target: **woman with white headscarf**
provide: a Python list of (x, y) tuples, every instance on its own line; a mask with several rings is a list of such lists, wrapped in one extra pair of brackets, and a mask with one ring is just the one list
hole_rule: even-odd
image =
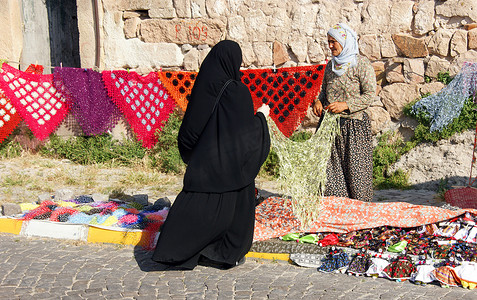
[(327, 180), (325, 192), (325, 196), (335, 196), (344, 197), (366, 201), (371, 201), (373, 196), (372, 171), (372, 148), (370, 122), (365, 110), (371, 105), (376, 94), (376, 78), (374, 70), (368, 59), (359, 55), (357, 35), (347, 24), (340, 23), (335, 25), (329, 30), (327, 35), (329, 48), (333, 57), (326, 66), (321, 92), (313, 104), (313, 111), (317, 116), (321, 116), (323, 109), (340, 115), (341, 134), (336, 138), (327, 167)]

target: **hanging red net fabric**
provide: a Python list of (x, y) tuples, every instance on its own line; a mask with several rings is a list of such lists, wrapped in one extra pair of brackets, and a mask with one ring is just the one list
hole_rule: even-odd
[[(60, 92), (53, 86), (53, 75), (32, 74), (18, 70), (4, 63), (0, 72), (0, 87), (31, 130), (36, 138), (42, 140), (48, 137), (58, 126), (68, 113), (68, 108)], [(32, 70), (38, 72), (37, 67)]]
[(11, 103), (9, 99), (4, 96), (3, 91), (0, 91), (0, 142), (1, 144), (13, 131), (17, 127), (21, 120), (21, 118), (17, 111)]
[(138, 140), (142, 141), (143, 146), (147, 148), (151, 148), (157, 143), (156, 131), (160, 131), (168, 119), (174, 108), (174, 103), (159, 79), (156, 72), (152, 72), (146, 76), (141, 76), (135, 72), (130, 72), (122, 70), (116, 71), (102, 71), (103, 80), (110, 96), (126, 118), (136, 135)]
[(311, 66), (305, 66), (285, 68), (281, 68), (276, 70), (268, 69), (251, 69), (243, 70), (242, 82), (250, 89), (254, 103), (254, 109), (256, 110), (264, 103), (270, 106), (270, 115), (277, 125), (280, 130), (285, 136), (289, 137), (302, 121), (308, 108), (316, 97), (321, 88), (324, 73), (325, 65), (315, 65)]
[(197, 76), (197, 72), (177, 71), (162, 71), (158, 73), (159, 78), (168, 92), (182, 111), (186, 111), (188, 101), (189, 101), (191, 91)]

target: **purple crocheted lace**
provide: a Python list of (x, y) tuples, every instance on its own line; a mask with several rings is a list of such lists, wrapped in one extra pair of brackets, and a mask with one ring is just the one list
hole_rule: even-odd
[(81, 127), (84, 135), (96, 135), (104, 133), (112, 129), (117, 123), (121, 116), (120, 111), (108, 95), (103, 82), (101, 73), (95, 71), (91, 69), (68, 68), (64, 67), (57, 67), (54, 71), (54, 83), (56, 87), (64, 96), (71, 112)]

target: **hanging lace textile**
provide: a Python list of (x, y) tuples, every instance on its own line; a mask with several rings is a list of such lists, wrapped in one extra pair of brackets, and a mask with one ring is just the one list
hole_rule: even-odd
[(287, 138), (279, 129), (275, 122), (268, 117), (268, 122), (272, 147), (277, 154), (279, 159), (279, 189), (285, 194), (289, 196), (294, 214), (300, 220), (302, 225), (306, 226), (315, 221), (319, 213), (320, 205), (320, 200), (323, 196), (326, 182), (326, 168), (331, 152), (332, 144), (335, 140), (336, 134), (339, 134), (339, 115), (327, 113), (326, 112), (320, 126), (315, 134), (308, 140), (301, 142), (295, 142)]
[(137, 137), (141, 141), (143, 146), (150, 149), (156, 144), (157, 140), (155, 133), (163, 128), (165, 121), (167, 121), (174, 108), (174, 103), (167, 93), (158, 77), (157, 72), (152, 72), (145, 76), (141, 76), (135, 72), (129, 72), (122, 69), (117, 71), (103, 71), (102, 76), (109, 95), (125, 116)]
[(56, 88), (61, 91), (72, 113), (85, 135), (98, 135), (111, 130), (116, 125), (120, 118), (121, 114), (118, 108), (110, 98), (102, 80), (102, 74), (91, 69), (68, 68), (56, 67), (54, 70), (54, 83)]
[(69, 109), (64, 99), (59, 91), (53, 86), (53, 75), (30, 74), (16, 69), (7, 64), (3, 64), (0, 75), (0, 87), (12, 103), (33, 133), (36, 138), (43, 140), (51, 134), (58, 126), (67, 114)]
[(188, 101), (189, 101), (191, 91), (197, 76), (197, 72), (177, 71), (162, 71), (158, 73), (159, 78), (164, 86), (167, 90), (169, 95), (173, 98), (176, 103), (181, 109), (182, 111), (186, 111)]
[(475, 90), (477, 83), (477, 63), (465, 62), (461, 70), (447, 86), (437, 93), (422, 99), (412, 106), (412, 113), (424, 112), (430, 117), (431, 123), (430, 131), (441, 130), (450, 124), (453, 120), (459, 116), (466, 100), (472, 95), (475, 94)]
[(270, 106), (270, 116), (276, 123), (281, 132), (288, 138), (301, 123), (308, 109), (320, 90), (324, 72), (324, 65), (315, 65), (313, 66), (305, 66), (275, 69), (252, 69), (242, 70), (242, 81), (250, 90), (254, 104), (254, 109), (257, 110), (264, 102)]
[(25, 71), (26, 73), (37, 74), (43, 74), (44, 68), (42, 65), (32, 64), (30, 64)]
[(13, 132), (13, 130), (17, 127), (21, 120), (20, 116), (15, 109), (8, 98), (7, 99), (1, 90), (0, 93), (0, 144)]

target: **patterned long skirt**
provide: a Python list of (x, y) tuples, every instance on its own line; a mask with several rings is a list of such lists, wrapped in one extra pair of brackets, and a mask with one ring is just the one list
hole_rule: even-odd
[(341, 118), (340, 123), (341, 135), (337, 136), (331, 152), (327, 167), (327, 181), (324, 196), (332, 196), (345, 197), (365, 201), (371, 201), (373, 196), (373, 179), (372, 174), (373, 170), (372, 159), (372, 138), (369, 118), (365, 112), (362, 120), (350, 119)]

